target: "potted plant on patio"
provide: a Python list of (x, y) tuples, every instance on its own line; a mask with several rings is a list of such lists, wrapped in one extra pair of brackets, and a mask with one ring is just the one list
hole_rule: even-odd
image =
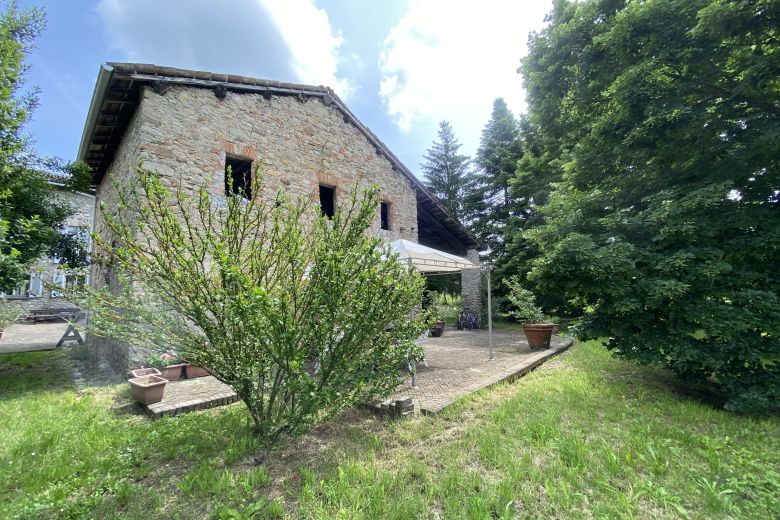
[(166, 353), (161, 355), (153, 354), (144, 358), (147, 366), (158, 369), (162, 377), (170, 381), (178, 380), (181, 378), (185, 365), (178, 357), (171, 354)]
[(4, 333), (4, 329), (9, 325), (13, 323), (19, 317), (20, 313), (19, 308), (15, 305), (3, 302), (4, 303), (0, 303), (0, 340), (2, 340)]
[(443, 333), (447, 317), (457, 316), (460, 305), (460, 298), (446, 293), (433, 293), (431, 299), (431, 307), (433, 315), (435, 319), (434, 324), (431, 330), (432, 337), (440, 337)]
[(165, 386), (168, 381), (162, 377), (155, 375), (144, 376), (128, 379), (132, 396), (138, 401), (145, 405), (153, 404), (161, 401), (163, 397)]
[(511, 305), (509, 314), (522, 322), (523, 329), (531, 349), (549, 349), (552, 334), (555, 324), (551, 323), (540, 307), (536, 303), (534, 294), (522, 286), (517, 276), (513, 276), (503, 281), (509, 290), (508, 299)]

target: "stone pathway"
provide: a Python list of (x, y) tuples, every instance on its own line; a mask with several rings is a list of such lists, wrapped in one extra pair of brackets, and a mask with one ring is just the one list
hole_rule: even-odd
[(238, 400), (236, 393), (229, 387), (212, 376), (195, 378), (168, 382), (165, 387), (162, 402), (143, 406), (147, 414), (154, 419), (168, 415), (172, 415), (219, 406), (232, 403)]
[(31, 351), (50, 350), (55, 349), (58, 342), (67, 329), (67, 323), (63, 321), (53, 322), (33, 324), (21, 323), (15, 323), (9, 326), (5, 329), (4, 338), (0, 342), (0, 353), (27, 352)]
[[(488, 335), (486, 330), (461, 331), (448, 327), (441, 338), (426, 338), (425, 345), (427, 366), (418, 366), (416, 387), (412, 389), (410, 376), (389, 398), (369, 404), (377, 410), (405, 415), (412, 413), (436, 414), (460, 397), (495, 384), (522, 376), (548, 359), (571, 346), (571, 338), (553, 336), (550, 350), (531, 351), (521, 330), (494, 330), (494, 359), (489, 361)], [(166, 386), (163, 401), (144, 408), (148, 415), (155, 418), (223, 405), (238, 401), (235, 392), (212, 376), (169, 382)], [(14, 324), (6, 330), (6, 337), (0, 344), (0, 353), (55, 349), (57, 342), (68, 326), (65, 322), (58, 323)], [(64, 346), (74, 373), (74, 383), (79, 390), (95, 385), (114, 384), (125, 379), (125, 374), (115, 374), (107, 365), (95, 366), (94, 352), (90, 347), (73, 342)]]
[(539, 351), (529, 349), (524, 333), (520, 330), (493, 330), (494, 359), (489, 361), (488, 334), (486, 330), (460, 331), (448, 327), (442, 337), (425, 339), (425, 347), (427, 366), (419, 365), (417, 372), (417, 388), (411, 386), (411, 376), (387, 399), (370, 403), (378, 410), (397, 412), (410, 410), (405, 398), (411, 398), (416, 412), (427, 414), (438, 413), (462, 396), (490, 386), (522, 376), (551, 357), (570, 347), (573, 341), (569, 338), (553, 336), (550, 349)]

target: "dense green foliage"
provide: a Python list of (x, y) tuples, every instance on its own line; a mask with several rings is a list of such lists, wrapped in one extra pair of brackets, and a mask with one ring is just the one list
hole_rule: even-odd
[(0, 15), (0, 292), (12, 289), (29, 276), (29, 270), (39, 257), (59, 251), (64, 258), (74, 245), (73, 241), (67, 242), (60, 238), (59, 227), (72, 209), (56, 197), (49, 177), (40, 171), (40, 166), (63, 173), (63, 181), (68, 189), (83, 189), (89, 184), (89, 172), (85, 165), (79, 162), (67, 164), (56, 160), (41, 161), (30, 151), (27, 140), (22, 134), (23, 127), (37, 103), (37, 90), (21, 92), (27, 67), (24, 60), (46, 23), (43, 11), (35, 8), (17, 9), (15, 2), (10, 2)]
[(425, 176), (425, 185), (444, 205), (453, 217), (463, 219), (468, 218), (467, 210), (464, 206), (464, 198), (472, 189), (473, 179), (469, 165), (470, 159), (466, 156), (457, 153), (461, 146), (454, 134), (451, 126), (446, 120), (439, 123), (438, 138), (426, 152), (421, 168)]
[(780, 403), (780, 234), (780, 75), (780, 1), (663, 0), (633, 2), (592, 0), (580, 3), (557, 1), (549, 27), (531, 40), (530, 53), (523, 66), (534, 134), (541, 147), (533, 153), (534, 163), (521, 168), (518, 183), (527, 183), (535, 165), (544, 165), (547, 181), (561, 179), (541, 213), (546, 222), (529, 233), (541, 253), (530, 276), (538, 290), (572, 312), (585, 312), (580, 331), (584, 338), (605, 337), (614, 353), (646, 363), (663, 363), (690, 381), (717, 381), (728, 396), (727, 408), (757, 411)]
[[(209, 368), (216, 377), (233, 388), (249, 410), (259, 435), (271, 443), (281, 434), (292, 435), (348, 406), (394, 390), (403, 376), (399, 368), (411, 358), (419, 358), (420, 348), (414, 341), (429, 327), (424, 314), (410, 315), (422, 298), (424, 279), (382, 246), (382, 241), (368, 232), (380, 201), (375, 188), (360, 197), (355, 187), (350, 200), (329, 220), (307, 201), (288, 201), (281, 192), (268, 202), (257, 196), (248, 201), (237, 194), (224, 199), (211, 197), (204, 186), (194, 194), (164, 188), (158, 174), (139, 168), (138, 187), (121, 188), (118, 208), (101, 208), (110, 232), (94, 238), (106, 264), (117, 272), (120, 288), (87, 289), (82, 305), (91, 310), (90, 328), (93, 332), (159, 351), (174, 349), (183, 360)], [(262, 193), (262, 176), (254, 175), (251, 193)]]
[(732, 414), (681, 395), (667, 372), (613, 359), (599, 344), (582, 344), (512, 384), (499, 386), (465, 399), (441, 415), (391, 422), (379, 420), (363, 410), (348, 411), (304, 438), (295, 439), (258, 466), (251, 461), (262, 445), (248, 426), (249, 413), (239, 404), (152, 421), (132, 410), (126, 384), (73, 391), (63, 350), (0, 355), (0, 518), (114, 518), (143, 519), (163, 515), (178, 518), (405, 518), (629, 518), (644, 519), (779, 518), (780, 510), (780, 421), (776, 418), (757, 420)]

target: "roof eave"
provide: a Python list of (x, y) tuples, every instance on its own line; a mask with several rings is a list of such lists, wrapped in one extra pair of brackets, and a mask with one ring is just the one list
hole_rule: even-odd
[(84, 160), (89, 144), (90, 139), (95, 127), (101, 106), (102, 106), (108, 84), (111, 78), (113, 71), (111, 64), (105, 63), (101, 65), (95, 85), (88, 112), (77, 155), (77, 159)]

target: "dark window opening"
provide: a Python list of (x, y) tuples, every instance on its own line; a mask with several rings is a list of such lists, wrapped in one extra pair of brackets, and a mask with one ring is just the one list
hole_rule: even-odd
[(252, 161), (245, 159), (227, 157), (225, 163), (225, 191), (227, 196), (234, 195), (240, 196), (248, 200), (251, 198), (251, 171)]
[(320, 203), (322, 214), (332, 219), (335, 214), (335, 187), (320, 185), (319, 188)]
[(380, 204), (380, 210), (381, 230), (390, 230), (390, 203), (383, 201)]

